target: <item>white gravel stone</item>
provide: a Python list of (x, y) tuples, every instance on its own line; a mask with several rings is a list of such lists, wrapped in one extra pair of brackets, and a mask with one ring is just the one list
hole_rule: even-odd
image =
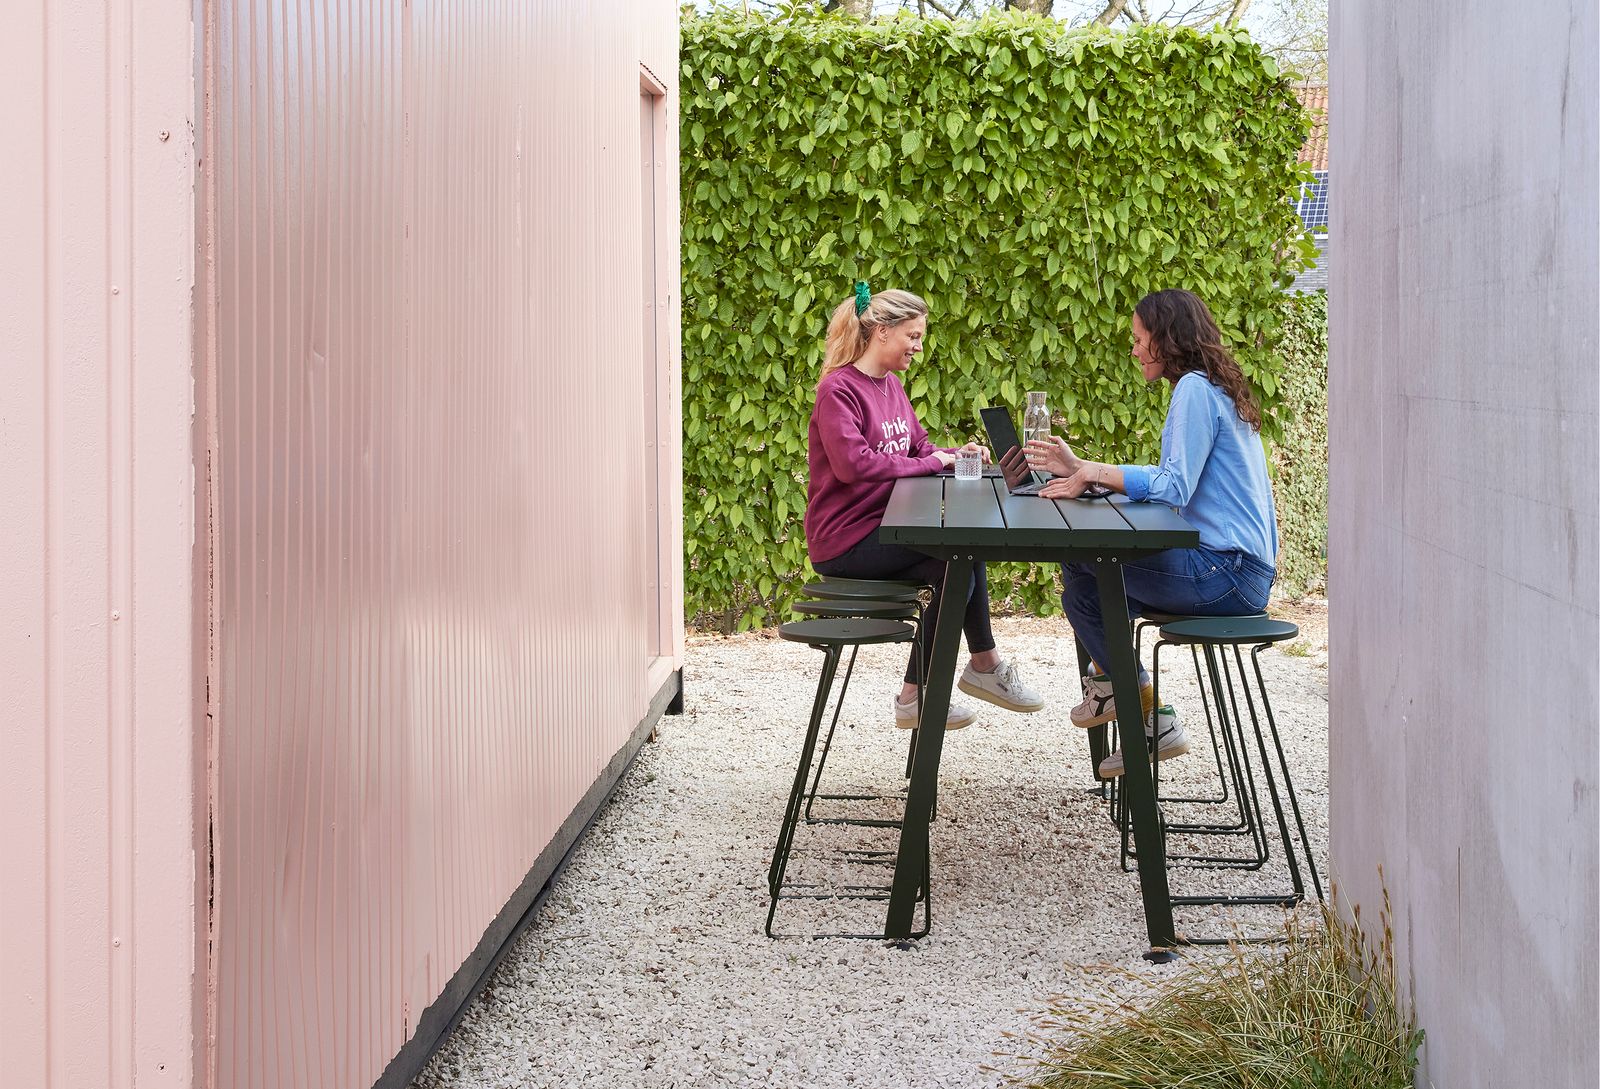
[[(934, 931), (906, 951), (868, 940), (765, 938), (766, 870), (809, 711), (820, 655), (767, 632), (732, 638), (692, 636), (685, 660), (685, 715), (664, 718), (494, 978), (415, 1083), (416, 1089), (558, 1086), (644, 1087), (650, 1089), (735, 1086), (990, 1087), (1026, 1070), (1032, 1020), (1058, 995), (1068, 1002), (1125, 991), (1124, 974), (1173, 976), (1185, 965), (1149, 966), (1136, 876), (1119, 866), (1119, 837), (1091, 783), (1085, 736), (1066, 721), (1078, 693), (1073, 645), (1064, 620), (997, 619), (999, 649), (1051, 703), (1035, 716), (1009, 713), (974, 700), (980, 722), (946, 738), (932, 842)], [(1325, 605), (1274, 608), (1303, 625), (1299, 643), (1263, 653), (1263, 666), (1320, 872), (1326, 873), (1327, 714)], [(906, 660), (901, 647), (864, 648), (828, 762), (824, 789), (899, 790), (908, 735), (892, 727), (888, 704)], [(1196, 746), (1188, 756), (1161, 765), (1171, 794), (1205, 789), (1217, 780), (1188, 658), (1163, 655), (1162, 700), (1177, 707)], [(828, 848), (894, 845), (894, 833), (845, 826), (801, 826), (789, 879), (888, 881), (886, 869), (837, 864)], [(832, 931), (882, 928), (882, 903), (831, 900), (783, 903), (779, 929)], [(1275, 840), (1273, 864), (1255, 872), (1172, 870), (1173, 891), (1263, 891), (1287, 885)], [(1213, 908), (1179, 910), (1180, 933), (1270, 932), (1282, 923), (1277, 909), (1254, 909), (1233, 921)]]

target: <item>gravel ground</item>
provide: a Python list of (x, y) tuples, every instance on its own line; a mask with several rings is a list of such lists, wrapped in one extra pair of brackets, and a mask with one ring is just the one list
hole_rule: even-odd
[[(1026, 1069), (1031, 1024), (1053, 1002), (1077, 1003), (1129, 986), (1123, 975), (1170, 977), (1206, 953), (1172, 966), (1148, 966), (1136, 876), (1119, 867), (1118, 835), (1089, 779), (1086, 742), (1065, 718), (1077, 695), (1074, 648), (1064, 620), (997, 619), (999, 648), (1052, 703), (1038, 715), (1012, 714), (980, 703), (980, 722), (947, 738), (932, 842), (934, 930), (907, 951), (866, 940), (765, 938), (765, 874), (816, 679), (818, 654), (764, 632), (735, 637), (691, 636), (685, 663), (686, 713), (661, 722), (518, 943), (414, 1087), (593, 1086), (649, 1087), (730, 1086), (999, 1086)], [(1325, 871), (1327, 762), (1326, 605), (1314, 601), (1272, 610), (1302, 625), (1301, 640), (1263, 654), (1263, 665), (1320, 870)], [(891, 726), (888, 701), (905, 661), (902, 647), (864, 649), (828, 765), (827, 788), (896, 789), (901, 783), (906, 735)], [(1163, 701), (1176, 705), (1196, 745), (1188, 756), (1161, 765), (1171, 791), (1216, 781), (1188, 658), (1163, 658)], [(829, 881), (886, 881), (883, 871), (833, 862), (829, 848), (894, 845), (859, 827), (802, 826), (788, 876)], [(809, 933), (882, 927), (881, 904), (831, 900), (781, 906), (778, 928)], [(1179, 911), (1181, 934), (1272, 931), (1282, 920), (1275, 908), (1231, 920), (1211, 908)], [(1230, 889), (1243, 892), (1287, 886), (1281, 866), (1224, 875)], [(1219, 874), (1172, 869), (1174, 892), (1209, 889)]]

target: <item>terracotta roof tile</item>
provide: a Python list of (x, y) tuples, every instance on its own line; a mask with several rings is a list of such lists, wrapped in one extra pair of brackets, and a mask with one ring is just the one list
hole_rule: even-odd
[(1294, 91), (1304, 107), (1313, 114), (1312, 128), (1300, 150), (1298, 162), (1309, 163), (1314, 170), (1327, 171), (1327, 126), (1328, 88), (1326, 83), (1303, 83), (1294, 85)]

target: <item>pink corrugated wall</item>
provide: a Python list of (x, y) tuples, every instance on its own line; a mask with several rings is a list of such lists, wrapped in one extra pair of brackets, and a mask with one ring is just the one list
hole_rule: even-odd
[(195, 678), (190, 630), (202, 591), (195, 572), (191, 299), (194, 282), (193, 42), (188, 4), (117, 0), (14, 0), (5, 5), (0, 47), (0, 481), (0, 1085), (8, 1089), (124, 1089), (189, 1085), (202, 1039), (203, 867), (196, 864), (205, 792), (197, 789)]
[[(676, 8), (672, 0), (375, 4), (344, 0), (212, 0), (206, 5), (210, 256), (216, 264), (207, 375), (214, 390), (216, 690), (215, 1084), (232, 1089), (371, 1085), (681, 661), (676, 255)], [(641, 64), (665, 79), (656, 165), (661, 213), (648, 246), (642, 214)], [(646, 345), (641, 282), (657, 285), (658, 345)], [(645, 560), (657, 534), (666, 574), (652, 590)], [(647, 495), (648, 457), (659, 458), (661, 495)]]

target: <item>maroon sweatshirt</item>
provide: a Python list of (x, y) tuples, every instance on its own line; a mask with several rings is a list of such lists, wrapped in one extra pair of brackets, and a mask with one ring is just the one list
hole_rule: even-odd
[(924, 428), (920, 424), (897, 375), (891, 372), (876, 381), (850, 365), (830, 373), (819, 385), (809, 427), (809, 470), (808, 503), (804, 524), (811, 561), (826, 561), (846, 552), (878, 527), (888, 503), (894, 480), (901, 477), (933, 474), (942, 466)]

